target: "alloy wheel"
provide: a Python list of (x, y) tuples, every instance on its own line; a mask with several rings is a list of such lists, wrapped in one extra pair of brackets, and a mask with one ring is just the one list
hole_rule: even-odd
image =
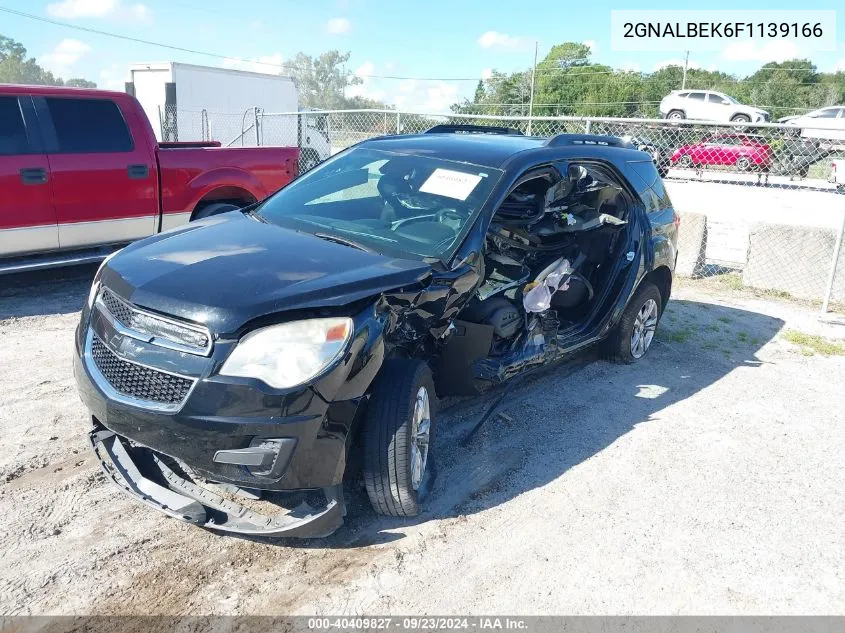
[(429, 396), (426, 387), (420, 387), (417, 394), (414, 407), (411, 429), (411, 485), (414, 490), (419, 490), (424, 477), (428, 457), (431, 425)]
[(636, 359), (641, 358), (649, 348), (654, 336), (656, 330), (659, 312), (657, 304), (654, 299), (648, 299), (641, 308), (636, 317), (631, 338), (631, 354)]

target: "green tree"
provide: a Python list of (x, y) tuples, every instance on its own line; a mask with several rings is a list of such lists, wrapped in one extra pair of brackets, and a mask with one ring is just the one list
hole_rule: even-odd
[(327, 109), (341, 109), (346, 106), (345, 91), (347, 87), (362, 84), (362, 79), (347, 72), (346, 65), (350, 57), (350, 52), (342, 53), (336, 50), (332, 50), (315, 57), (299, 52), (292, 61), (292, 74), (297, 84), (299, 90), (300, 106)]
[(47, 85), (68, 85), (92, 88), (96, 87), (96, 83), (80, 78), (68, 80), (67, 84), (60, 78), (56, 77), (50, 72), (38, 65), (35, 59), (27, 56), (27, 51), (23, 44), (5, 36), (0, 35), (0, 83)]

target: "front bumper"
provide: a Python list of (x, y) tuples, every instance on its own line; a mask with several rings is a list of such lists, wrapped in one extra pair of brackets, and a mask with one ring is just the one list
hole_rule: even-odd
[(270, 515), (264, 514), (195, 483), (178, 472), (178, 467), (154, 452), (134, 445), (115, 433), (101, 427), (96, 427), (88, 434), (91, 446), (106, 476), (128, 495), (170, 516), (211, 530), (255, 536), (274, 537), (314, 538), (328, 536), (342, 525), (345, 512), (341, 484), (324, 488), (325, 508), (314, 508), (305, 500), (286, 512)]

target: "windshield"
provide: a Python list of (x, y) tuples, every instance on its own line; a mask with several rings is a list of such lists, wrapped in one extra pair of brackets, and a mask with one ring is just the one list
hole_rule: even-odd
[(261, 218), (284, 227), (311, 233), (326, 238), (336, 238), (363, 248), (399, 257), (443, 259), (455, 248), (484, 204), (502, 172), (494, 169), (428, 157), (358, 148), (340, 154), (295, 181), (260, 205), (255, 211)]

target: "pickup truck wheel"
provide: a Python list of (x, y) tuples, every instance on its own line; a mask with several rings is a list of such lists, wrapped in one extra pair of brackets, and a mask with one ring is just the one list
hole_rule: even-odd
[(433, 478), (432, 449), (433, 444), (435, 392), (431, 371), (424, 362), (403, 359), (387, 361), (377, 379), (369, 400), (364, 429), (364, 482), (370, 502), (377, 513), (390, 516), (405, 517), (418, 515)]
[(304, 150), (303, 150), (300, 162), (300, 174), (309, 171), (318, 165), (321, 161), (319, 156), (315, 150), (309, 148)]
[(661, 314), (662, 306), (662, 295), (654, 283), (644, 282), (626, 307), (619, 322), (616, 327), (604, 343), (603, 356), (609, 360), (621, 363), (628, 364), (640, 359), (646, 354), (653, 340)]
[(215, 215), (238, 209), (239, 207), (233, 204), (227, 203), (213, 203), (204, 206), (195, 211), (191, 220), (193, 221), (209, 217)]
[(736, 168), (740, 171), (748, 171), (752, 166), (750, 159), (747, 157), (740, 157), (736, 163)]
[(688, 154), (683, 154), (678, 160), (678, 165), (684, 168), (690, 168), (694, 165), (692, 157)]

